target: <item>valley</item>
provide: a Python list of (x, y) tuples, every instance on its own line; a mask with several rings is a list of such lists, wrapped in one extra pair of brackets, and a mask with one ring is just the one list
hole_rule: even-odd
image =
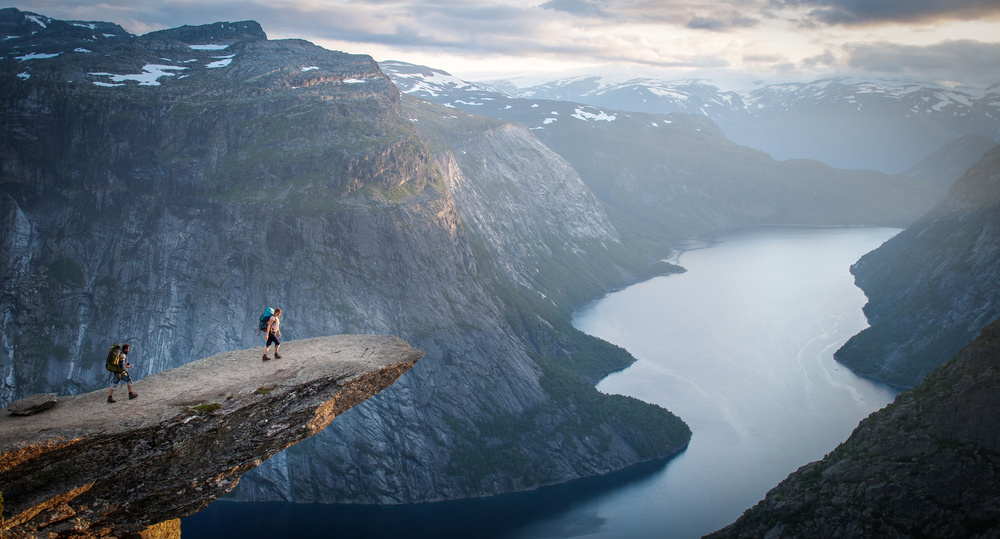
[(872, 327), (847, 342), (836, 357), (861, 375), (905, 389), (950, 359), (996, 317), (998, 173), (996, 87), (980, 92), (846, 80), (767, 87), (736, 95), (703, 83), (638, 83), (615, 89), (588, 79), (550, 89), (471, 84), (431, 68), (332, 51), (299, 39), (270, 39), (256, 21), (178, 27), (134, 36), (115, 23), (66, 22), (8, 7), (0, 11), (0, 86), (3, 90), (0, 130), (0, 404), (35, 393), (81, 394), (104, 386), (102, 355), (111, 341), (132, 342), (137, 376), (149, 376), (214, 354), (259, 345), (255, 320), (263, 306), (283, 307), (283, 330), (296, 339), (342, 334), (394, 334), (427, 354), (407, 375), (309, 439), (266, 460), (225, 497), (228, 501), (404, 505), (523, 492), (673, 459), (690, 449), (694, 431), (673, 408), (595, 389), (599, 381), (636, 363), (632, 352), (573, 327), (573, 310), (610, 292), (684, 270), (671, 262), (684, 242), (719, 229), (768, 225), (891, 227), (905, 230), (851, 269), (870, 301), (864, 310)]

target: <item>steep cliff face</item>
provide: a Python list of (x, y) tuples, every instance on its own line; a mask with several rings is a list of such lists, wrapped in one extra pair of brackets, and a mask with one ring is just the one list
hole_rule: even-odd
[(834, 356), (860, 374), (903, 387), (911, 387), (973, 339), (983, 327), (1000, 315), (1000, 147), (994, 147), (955, 182), (945, 200), (903, 232), (863, 258), (851, 268), (858, 285), (870, 298), (865, 310), (871, 326), (847, 342)]
[(523, 124), (492, 120), (404, 95), (404, 112), (438, 155), (437, 161), (452, 194), (464, 225), (494, 259), (503, 279), (532, 290), (565, 311), (602, 293), (610, 285), (615, 286), (660, 273), (679, 269), (657, 259), (662, 253), (644, 253), (624, 248), (618, 230), (614, 227), (603, 206), (571, 165), (537, 139)]
[(766, 498), (730, 526), (709, 537), (856, 537), (863, 538), (930, 537), (949, 538), (996, 537), (1000, 530), (1000, 379), (1000, 320), (989, 325), (975, 341), (913, 389), (899, 395), (893, 403), (862, 421), (850, 438), (822, 460), (805, 465), (768, 493)]
[[(627, 282), (643, 264), (638, 261), (609, 263), (607, 259), (624, 251), (599, 207), (576, 174), (520, 126), (473, 117), (424, 102), (407, 100), (404, 110), (430, 142), (475, 254), (477, 280), (497, 304), (485, 321), (479, 304), (453, 316), (459, 332), (443, 338), (448, 327), (437, 328), (433, 345), (412, 332), (412, 325), (426, 324), (426, 317), (401, 322), (400, 333), (443, 355), (444, 362), (430, 366), (434, 371), (422, 378), (420, 368), (399, 386), (407, 388), (405, 398), (375, 399), (322, 434), (281, 455), (248, 475), (228, 499), (387, 503), (466, 497), (526, 488), (609, 471), (647, 459), (667, 456), (685, 446), (691, 432), (673, 415), (630, 398), (601, 395), (589, 385), (608, 372), (628, 366), (632, 359), (623, 350), (575, 331), (565, 317), (584, 288)], [(517, 337), (498, 350), (476, 351), (496, 331)], [(503, 387), (518, 369), (524, 372), (513, 378), (532, 381), (527, 388)], [(461, 350), (442, 349), (443, 342), (466, 342)], [(660, 426), (654, 432), (641, 427), (644, 416)], [(572, 268), (545, 266), (553, 260), (572, 264)], [(501, 356), (481, 365), (476, 356)]]
[[(554, 313), (534, 313), (547, 282), (532, 276), (531, 256), (511, 257), (512, 239), (471, 235), (450, 191), (457, 180), (439, 169), (448, 159), (441, 148), (431, 149), (402, 111), (398, 92), (370, 58), (327, 51), (303, 41), (266, 41), (255, 22), (209, 25), (117, 39), (80, 36), (80, 26), (49, 24), (46, 29), (1, 43), (0, 82), (4, 95), (0, 152), (0, 220), (5, 228), (0, 248), (1, 402), (35, 392), (81, 393), (103, 385), (102, 362), (110, 341), (130, 341), (135, 372), (141, 377), (220, 352), (262, 344), (254, 329), (263, 306), (283, 307), (283, 331), (290, 339), (342, 333), (397, 334), (428, 354), (400, 383), (345, 415), (320, 434), (269, 460), (262, 470), (245, 476), (235, 499), (399, 503), (493, 494), (614, 470), (645, 459), (667, 457), (685, 446), (690, 432), (664, 409), (598, 393), (583, 380), (629, 363), (628, 354), (578, 334)], [(586, 218), (600, 212), (584, 192), (561, 192), (557, 199), (527, 197), (519, 208), (523, 235), (544, 238), (547, 246), (526, 246), (534, 256), (554, 247), (582, 262), (591, 255), (573, 247), (614, 240), (614, 230)], [(598, 263), (581, 265), (598, 269), (579, 275), (571, 266), (558, 273), (570, 291), (576, 281), (615, 287), (640, 271), (627, 264), (606, 270)], [(557, 200), (577, 200), (573, 218), (535, 215), (558, 207)], [(555, 231), (529, 228), (562, 222), (576, 223)], [(496, 230), (503, 234), (502, 212), (495, 213)]]

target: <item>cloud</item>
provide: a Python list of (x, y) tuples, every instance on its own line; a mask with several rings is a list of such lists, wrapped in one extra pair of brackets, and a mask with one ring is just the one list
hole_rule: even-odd
[(715, 31), (723, 31), (738, 28), (751, 28), (757, 26), (760, 22), (759, 20), (734, 11), (726, 15), (713, 17), (700, 17), (696, 16), (689, 21), (686, 26), (691, 29), (699, 29)]
[[(510, 72), (528, 63), (559, 67), (563, 65), (631, 64), (661, 68), (721, 68), (790, 73), (796, 68), (811, 72), (808, 76), (827, 76), (849, 69), (851, 73), (888, 73), (923, 79), (958, 80), (975, 85), (1000, 72), (998, 46), (970, 40), (990, 40), (991, 22), (958, 22), (971, 17), (1000, 17), (1000, 0), (476, 0), (190, 0), (31, 0), (31, 11), (62, 19), (112, 21), (139, 35), (157, 29), (251, 19), (260, 22), (270, 39), (302, 38), (330, 48), (400, 60), (417, 57), (435, 67), (454, 70), (455, 63), (485, 71), (488, 63)], [(871, 25), (914, 20), (949, 19), (927, 32), (907, 32), (908, 46), (895, 43), (906, 26), (881, 33)], [(922, 40), (950, 40), (934, 46), (914, 46)], [(447, 58), (453, 64), (433, 64), (437, 58)]]
[(837, 64), (836, 58), (832, 51), (826, 50), (821, 54), (811, 57), (806, 58), (802, 60), (802, 65), (807, 68), (812, 69), (822, 66), (836, 66)]
[(893, 23), (927, 22), (949, 20), (970, 20), (1000, 17), (1000, 1), (996, 0), (772, 0), (770, 5), (782, 7), (814, 7), (808, 14), (809, 18), (827, 25), (863, 25)]
[(952, 40), (929, 46), (915, 46), (884, 42), (864, 43), (852, 43), (843, 46), (847, 54), (846, 64), (851, 68), (866, 72), (922, 77), (930, 75), (940, 79), (969, 81), (967, 83), (993, 84), (1000, 81), (1000, 43), (987, 43), (970, 40)]
[(576, 16), (587, 17), (610, 18), (610, 14), (601, 8), (601, 6), (596, 2), (588, 0), (550, 0), (540, 5), (541, 8), (565, 12)]

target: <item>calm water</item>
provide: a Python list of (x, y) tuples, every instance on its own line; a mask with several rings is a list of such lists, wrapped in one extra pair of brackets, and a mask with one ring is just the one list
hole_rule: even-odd
[(846, 438), (861, 419), (891, 401), (895, 392), (857, 377), (831, 359), (834, 350), (867, 325), (861, 309), (866, 300), (847, 270), (853, 262), (898, 232), (893, 228), (744, 228), (718, 234), (701, 244), (693, 244), (676, 261), (689, 271), (637, 284), (578, 309), (573, 322), (580, 329), (626, 348), (639, 360), (626, 370), (609, 376), (597, 386), (603, 392), (629, 395), (664, 406), (686, 421), (694, 433), (688, 450), (665, 465), (654, 463), (609, 476), (526, 493), (476, 500), (398, 507), (372, 507), (217, 503), (182, 522), (184, 539), (257, 536), (362, 537), (506, 537), (523, 539), (550, 537), (698, 537), (729, 524), (798, 466), (820, 458)]

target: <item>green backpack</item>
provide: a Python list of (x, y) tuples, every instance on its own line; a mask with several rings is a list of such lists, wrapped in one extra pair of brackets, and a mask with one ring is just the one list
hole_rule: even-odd
[(118, 343), (114, 343), (111, 347), (106, 362), (106, 369), (111, 372), (116, 373), (121, 373), (125, 370), (121, 364), (120, 355), (121, 351), (121, 347)]

